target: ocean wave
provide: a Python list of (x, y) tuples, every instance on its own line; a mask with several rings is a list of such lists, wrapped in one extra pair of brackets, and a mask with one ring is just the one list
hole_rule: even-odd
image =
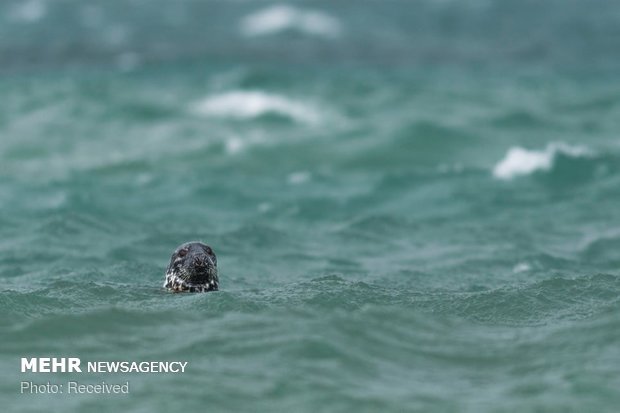
[(246, 36), (251, 37), (275, 34), (289, 30), (296, 31), (303, 34), (324, 37), (335, 37), (339, 35), (341, 31), (341, 24), (337, 19), (321, 11), (307, 10), (297, 8), (287, 5), (277, 5), (258, 11), (243, 18), (240, 24), (240, 31)]
[(293, 283), (221, 292), (206, 295), (170, 294), (158, 288), (107, 282), (86, 282), (70, 280), (59, 280), (32, 291), (3, 290), (0, 294), (0, 308), (8, 316), (39, 325), (45, 320), (61, 318), (85, 319), (91, 317), (112, 320), (106, 314), (122, 312), (133, 315), (137, 324), (144, 325), (144, 318), (152, 319), (152, 324), (166, 321), (174, 324), (177, 320), (173, 316), (162, 318), (163, 314), (194, 308), (194, 313), (186, 315), (186, 320), (191, 323), (201, 319), (207, 314), (215, 319), (233, 314), (252, 314), (256, 316), (282, 314), (294, 308), (307, 313), (344, 311), (371, 312), (387, 310), (425, 315), (433, 314), (450, 320), (469, 320), (476, 323), (496, 325), (539, 325), (568, 320), (586, 319), (617, 307), (620, 288), (620, 277), (609, 274), (586, 275), (573, 278), (556, 277), (523, 285), (515, 285), (474, 292), (439, 290), (420, 290), (414, 287), (401, 285), (389, 285), (371, 280), (364, 281), (348, 279), (338, 274), (331, 274)]
[(528, 284), (506, 286), (479, 292), (461, 292), (457, 291), (428, 293), (424, 298), (418, 297), (414, 305), (418, 308), (449, 316), (456, 316), (486, 324), (501, 325), (539, 325), (559, 322), (563, 320), (580, 320), (605, 312), (618, 305), (618, 293), (620, 289), (620, 277), (609, 274), (582, 275), (574, 278), (555, 277)]
[[(75, 313), (67, 311), (37, 319), (18, 319), (3, 343), (7, 361), (27, 354), (72, 353), (86, 361), (102, 360), (183, 360), (190, 364), (184, 375), (129, 376), (138, 401), (128, 406), (133, 410), (144, 407), (144, 400), (154, 412), (169, 399), (197, 400), (189, 407), (199, 409), (206, 399), (214, 410), (240, 410), (252, 403), (259, 410), (283, 410), (294, 405), (299, 411), (328, 410), (336, 398), (349, 401), (345, 410), (371, 411), (377, 409), (398, 411), (402, 406), (420, 406), (422, 411), (434, 411), (446, 388), (460, 390), (448, 394), (452, 399), (474, 393), (480, 382), (490, 382), (490, 396), (501, 394), (513, 410), (535, 410), (529, 388), (535, 385), (554, 397), (577, 379), (570, 375), (586, 363), (594, 377), (609, 371), (609, 362), (616, 359), (619, 323), (617, 305), (618, 278), (607, 274), (570, 280), (553, 279), (522, 287), (472, 294), (449, 293), (425, 294), (369, 283), (350, 281), (343, 277), (330, 275), (277, 288), (203, 294), (159, 294), (147, 308), (129, 302)], [(566, 310), (594, 300), (603, 300), (595, 318), (567, 317)], [(204, 385), (203, 399), (198, 400), (191, 385), (201, 381)], [(532, 322), (514, 323), (511, 308)], [(479, 410), (479, 400), (465, 399), (467, 410)], [(611, 385), (602, 387), (602, 396), (614, 392)], [(579, 395), (566, 401), (581, 407)], [(559, 376), (566, 377), (558, 386), (549, 381)], [(19, 380), (19, 372), (10, 371), (10, 381)], [(162, 390), (153, 397), (153, 379)], [(437, 382), (450, 384), (437, 391)], [(333, 389), (333, 395), (325, 396), (325, 388)], [(537, 319), (540, 312), (552, 317)], [(101, 290), (104, 295), (112, 297), (111, 291)]]
[(553, 167), (558, 155), (563, 155), (574, 158), (579, 158), (591, 155), (591, 151), (583, 146), (574, 146), (563, 143), (549, 143), (545, 149), (541, 150), (530, 150), (520, 147), (511, 147), (506, 154), (504, 158), (497, 163), (493, 169), (492, 174), (496, 179), (505, 180), (509, 180), (522, 175), (529, 175), (538, 171), (549, 171)]
[(210, 96), (193, 104), (191, 110), (195, 113), (206, 116), (248, 120), (271, 114), (283, 116), (302, 123), (315, 124), (319, 122), (321, 118), (319, 111), (311, 105), (279, 95), (260, 91), (252, 91), (236, 90)]
[(593, 232), (585, 236), (581, 243), (580, 249), (581, 261), (588, 262), (598, 266), (605, 265), (609, 266), (612, 271), (616, 269), (620, 263), (620, 227), (609, 226), (608, 228)]

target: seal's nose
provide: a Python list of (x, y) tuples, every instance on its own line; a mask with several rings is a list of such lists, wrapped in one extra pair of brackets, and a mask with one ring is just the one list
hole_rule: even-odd
[(206, 267), (209, 265), (209, 261), (207, 257), (199, 256), (197, 256), (193, 258), (193, 264), (197, 267)]

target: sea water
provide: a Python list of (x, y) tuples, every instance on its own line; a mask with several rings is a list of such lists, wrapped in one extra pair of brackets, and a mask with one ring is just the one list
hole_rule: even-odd
[[(0, 264), (1, 392), (3, 411), (216, 412), (617, 412), (620, 401), (620, 2), (599, 0), (343, 1), (79, 1), (13, 0), (0, 3)], [(218, 257), (221, 291), (207, 294), (172, 294), (161, 288), (170, 255), (180, 243), (199, 239), (212, 246)], [(74, 357), (87, 362), (188, 362), (184, 373), (21, 373), (22, 357)], [(128, 384), (128, 394), (20, 394), (22, 380), (41, 386), (72, 383), (90, 387)]]

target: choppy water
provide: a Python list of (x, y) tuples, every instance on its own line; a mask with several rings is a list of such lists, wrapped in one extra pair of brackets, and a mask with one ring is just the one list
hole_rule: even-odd
[[(351, 2), (95, 1), (4, 1), (0, 6), (0, 307), (3, 411), (234, 411), (615, 412), (620, 402), (620, 74), (620, 4), (612, 1), (438, 1)], [(218, 255), (222, 291), (208, 294), (169, 294), (160, 288), (170, 253), (178, 244), (195, 238), (210, 243)], [(187, 372), (179, 375), (20, 374), (19, 358), (28, 356), (78, 356), (85, 360), (188, 360)], [(132, 382), (129, 396), (19, 395), (19, 381)]]

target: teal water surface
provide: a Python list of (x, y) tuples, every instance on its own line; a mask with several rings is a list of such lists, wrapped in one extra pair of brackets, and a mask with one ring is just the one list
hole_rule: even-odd
[[(534, 1), (306, 2), (91, 2), (31, 0), (0, 5), (0, 225), (1, 397), (5, 412), (53, 411), (444, 412), (616, 412), (620, 402), (620, 115), (619, 5), (610, 1)], [(170, 255), (176, 246), (192, 239), (209, 243), (218, 255), (221, 291), (204, 294), (170, 294), (161, 288)], [(79, 357), (86, 361), (188, 361), (186, 372), (177, 374), (20, 373), (20, 357)], [(130, 395), (19, 394), (22, 380), (38, 382), (131, 383)]]

